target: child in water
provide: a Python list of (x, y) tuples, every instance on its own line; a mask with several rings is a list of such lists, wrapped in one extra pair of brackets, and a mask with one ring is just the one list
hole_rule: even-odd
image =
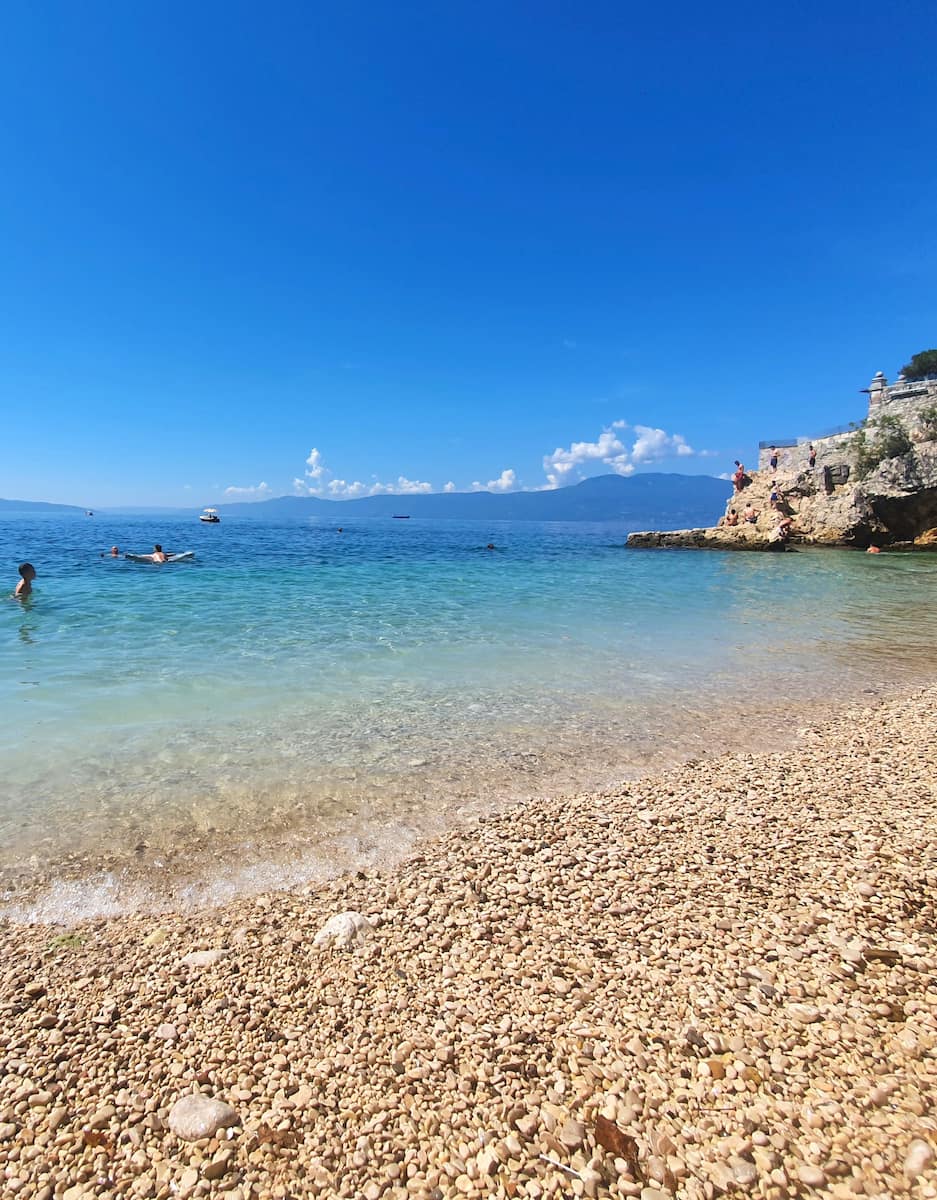
[(18, 571), (21, 577), (20, 581), (17, 584), (13, 594), (16, 599), (24, 599), (32, 594), (32, 583), (36, 576), (35, 568), (28, 562), (24, 562), (19, 566)]

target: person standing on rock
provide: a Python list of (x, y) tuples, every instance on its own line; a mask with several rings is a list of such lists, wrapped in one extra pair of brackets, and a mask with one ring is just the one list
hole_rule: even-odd
[(770, 449), (770, 458), (769, 462), (772, 473), (776, 471), (778, 465), (779, 457), (778, 452), (776, 447), (772, 446)]
[(808, 462), (811, 469), (815, 468), (817, 454), (814, 446), (810, 443), (808, 454)]

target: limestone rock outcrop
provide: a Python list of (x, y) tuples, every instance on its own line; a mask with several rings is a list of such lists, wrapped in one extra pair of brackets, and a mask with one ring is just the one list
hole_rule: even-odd
[[(902, 414), (912, 447), (905, 453), (885, 459), (860, 478), (860, 463), (855, 434), (842, 434), (815, 442), (816, 463), (810, 467), (807, 444), (780, 449), (778, 467), (772, 472), (764, 462), (743, 491), (730, 497), (724, 518), (714, 528), (630, 534), (629, 547), (677, 547), (751, 550), (777, 549), (776, 529), (783, 515), (792, 518), (790, 544), (868, 547), (900, 543), (937, 548), (937, 442), (918, 412)], [(758, 516), (752, 524), (741, 520), (744, 508), (751, 503)], [(733, 527), (725, 523), (734, 508), (741, 522)], [(780, 499), (774, 506), (770, 499), (776, 484)]]

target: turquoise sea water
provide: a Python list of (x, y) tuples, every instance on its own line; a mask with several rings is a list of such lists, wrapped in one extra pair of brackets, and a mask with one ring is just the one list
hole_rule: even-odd
[[(779, 739), (798, 724), (802, 707), (931, 678), (937, 634), (937, 556), (817, 551), (783, 555), (626, 551), (621, 526), (365, 520), (345, 524), (222, 522), (48, 516), (0, 521), (0, 556), (12, 591), (18, 561), (28, 557), (40, 573), (31, 602), (0, 601), (0, 908), (14, 914), (73, 917), (172, 898), (208, 901), (393, 857), (419, 836), (513, 798), (603, 784), (643, 769), (739, 742)], [(146, 552), (154, 543), (197, 553), (192, 563), (156, 566), (102, 557), (111, 545)]]

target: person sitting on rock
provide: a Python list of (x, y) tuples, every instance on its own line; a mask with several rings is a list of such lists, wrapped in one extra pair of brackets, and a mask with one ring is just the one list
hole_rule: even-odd
[(734, 507), (725, 518), (723, 523), (727, 526), (732, 527), (739, 525), (739, 515)]
[(741, 514), (744, 522), (754, 524), (757, 522), (758, 514), (750, 500)]
[(793, 518), (784, 515), (770, 537), (772, 541), (785, 542), (789, 539), (793, 524)]

